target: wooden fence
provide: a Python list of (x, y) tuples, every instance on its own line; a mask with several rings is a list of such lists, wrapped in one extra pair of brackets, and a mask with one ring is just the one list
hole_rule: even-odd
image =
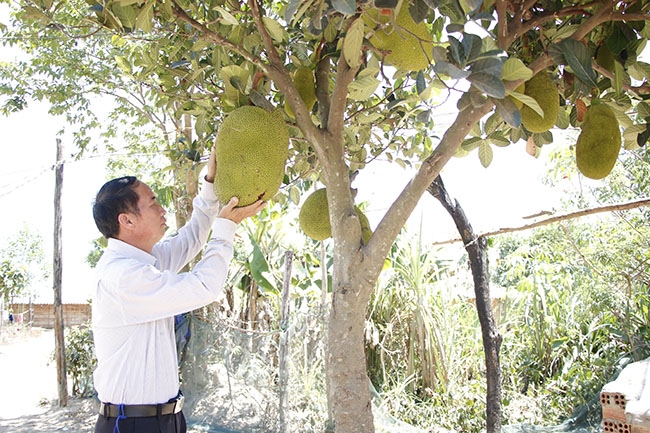
[[(50, 329), (54, 327), (54, 309), (53, 304), (31, 304), (31, 308), (29, 303), (15, 303), (8, 306), (9, 310), (13, 312), (14, 319), (14, 323), (22, 323), (27, 324), (31, 323), (32, 326)], [(79, 325), (87, 321), (91, 318), (91, 304), (63, 304), (63, 318), (65, 326), (72, 326)]]

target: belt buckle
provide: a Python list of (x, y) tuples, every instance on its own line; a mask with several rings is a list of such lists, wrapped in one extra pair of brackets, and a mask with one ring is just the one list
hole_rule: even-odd
[(176, 400), (173, 412), (174, 414), (178, 413), (182, 410), (184, 402), (184, 395), (182, 394), (180, 394), (177, 400)]

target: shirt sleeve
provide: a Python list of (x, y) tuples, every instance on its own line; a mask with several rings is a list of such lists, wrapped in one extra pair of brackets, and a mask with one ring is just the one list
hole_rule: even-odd
[(237, 224), (229, 220), (220, 218), (215, 221), (214, 235), (208, 243), (202, 258), (190, 272), (177, 273), (170, 270), (161, 270), (155, 265), (143, 263), (137, 260), (125, 258), (114, 264), (113, 272), (108, 268), (108, 274), (101, 282), (105, 289), (101, 291), (103, 311), (111, 311), (111, 316), (104, 318), (113, 325), (128, 325), (156, 320), (182, 313), (201, 307), (217, 300), (223, 288), (233, 254), (233, 240)]
[(215, 194), (213, 184), (208, 182), (203, 179), (200, 191), (193, 201), (193, 211), (190, 220), (179, 230), (177, 235), (168, 238), (154, 246), (152, 254), (158, 261), (158, 267), (164, 270), (179, 271), (201, 251), (209, 235), (211, 228), (220, 209), (220, 204)]

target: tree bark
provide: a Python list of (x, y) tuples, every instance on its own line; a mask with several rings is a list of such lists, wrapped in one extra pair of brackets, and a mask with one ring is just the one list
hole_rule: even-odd
[(336, 433), (373, 433), (374, 429), (369, 381), (367, 374), (364, 346), (364, 334), (366, 303), (362, 298), (359, 291), (347, 286), (339, 286), (334, 289), (328, 329), (328, 367), (327, 377), (329, 385), (329, 397), (334, 415), (334, 428)]
[(487, 433), (501, 432), (501, 375), (499, 354), (502, 338), (498, 330), (492, 309), (489, 288), (489, 279), (486, 238), (476, 236), (463, 210), (457, 200), (451, 200), (439, 175), (426, 190), (437, 199), (438, 199), (451, 216), (455, 223), (463, 241), (468, 255), (473, 277), (477, 311), (482, 331), (483, 343), (485, 355), (487, 375), (486, 417), (487, 421), (486, 429)]

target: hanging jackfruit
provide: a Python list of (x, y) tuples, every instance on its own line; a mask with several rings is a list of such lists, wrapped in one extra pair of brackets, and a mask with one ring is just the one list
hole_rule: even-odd
[(525, 83), (525, 94), (535, 99), (544, 113), (543, 117), (525, 104), (520, 110), (522, 118), (522, 124), (531, 132), (537, 133), (546, 132), (554, 126), (559, 112), (559, 93), (558, 89), (547, 72), (543, 69)]
[(396, 12), (395, 25), (380, 26), (381, 24), (385, 25), (390, 22), (390, 15), (381, 14), (379, 9), (370, 8), (364, 16), (364, 22), (366, 27), (374, 30), (369, 38), (370, 43), (377, 49), (390, 52), (383, 58), (386, 63), (403, 70), (416, 71), (426, 68), (432, 56), (432, 50), (433, 46), (432, 39), (424, 22), (415, 23), (408, 10), (408, 2), (403, 2), (402, 6)]
[(579, 170), (586, 177), (598, 180), (606, 177), (613, 169), (620, 151), (622, 139), (618, 121), (612, 109), (602, 103), (590, 105), (586, 113), (581, 126), (581, 131), (576, 144), (576, 163)]
[(222, 203), (227, 203), (234, 195), (239, 198), (238, 207), (246, 206), (261, 199), (267, 201), (274, 197), (283, 181), (285, 165), (288, 157), (289, 131), (279, 110), (271, 112), (257, 106), (243, 106), (232, 111), (225, 119), (220, 127), (215, 144), (216, 152), (217, 169), (214, 186), (216, 195)]
[[(300, 66), (295, 72), (293, 78), (293, 82), (301, 98), (310, 112), (316, 101), (315, 83), (313, 71), (307, 66)], [(295, 115), (289, 101), (285, 99), (284, 107), (287, 114), (290, 118), (294, 119)]]
[(331, 226), (329, 218), (329, 210), (325, 187), (315, 191), (308, 196), (301, 207), (299, 214), (299, 224), (304, 233), (309, 237), (317, 241), (321, 241), (331, 237)]
[[(315, 240), (322, 241), (332, 236), (331, 227), (329, 216), (329, 210), (326, 193), (326, 188), (321, 188), (311, 193), (304, 202), (299, 213), (299, 224), (304, 233), (309, 237)], [(359, 219), (364, 244), (368, 242), (373, 233), (367, 217), (358, 206), (355, 206), (355, 210)]]

